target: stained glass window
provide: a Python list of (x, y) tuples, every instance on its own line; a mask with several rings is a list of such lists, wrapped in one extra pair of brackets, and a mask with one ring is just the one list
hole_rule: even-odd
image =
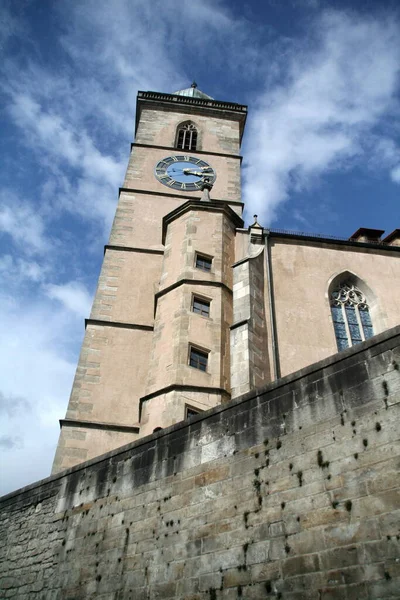
[(331, 312), (338, 350), (342, 350), (348, 347), (361, 342), (369, 338), (374, 335), (367, 299), (358, 287), (346, 281), (333, 291), (331, 295)]

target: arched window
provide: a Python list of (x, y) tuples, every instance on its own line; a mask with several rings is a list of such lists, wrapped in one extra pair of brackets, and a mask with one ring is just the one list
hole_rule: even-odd
[(354, 345), (367, 339), (374, 335), (372, 323), (369, 311), (369, 306), (366, 298), (362, 291), (354, 284), (350, 281), (344, 281), (331, 292), (330, 301), (333, 324), (336, 337), (337, 345), (339, 351)]
[(196, 150), (197, 146), (197, 130), (194, 124), (190, 122), (180, 124), (177, 131), (176, 146), (177, 148), (185, 150)]

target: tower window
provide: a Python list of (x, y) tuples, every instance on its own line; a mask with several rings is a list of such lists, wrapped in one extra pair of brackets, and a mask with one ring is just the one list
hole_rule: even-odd
[(178, 126), (177, 134), (176, 147), (180, 149), (187, 150), (196, 150), (197, 146), (197, 130), (195, 126), (191, 123), (185, 123)]
[(209, 272), (211, 271), (212, 262), (212, 258), (208, 256), (203, 255), (196, 253), (195, 264), (196, 268)]
[(210, 315), (210, 301), (204, 298), (193, 296), (192, 308), (192, 312), (193, 312), (202, 316), (209, 317)]
[(189, 365), (205, 372), (207, 370), (208, 358), (208, 353), (192, 346), (190, 346), (189, 357)]
[(331, 295), (331, 310), (338, 351), (342, 350), (361, 342), (369, 338), (374, 335), (367, 299), (358, 287), (349, 282), (345, 282), (333, 291)]
[(200, 414), (201, 410), (195, 409), (194, 408), (187, 405), (186, 404), (185, 411), (186, 415), (185, 416), (186, 419), (196, 415)]

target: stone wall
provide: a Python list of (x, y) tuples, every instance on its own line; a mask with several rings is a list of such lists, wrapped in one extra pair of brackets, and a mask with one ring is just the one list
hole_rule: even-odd
[(254, 253), (233, 265), (233, 324), (231, 328), (231, 378), (232, 398), (237, 397), (271, 380), (271, 374), (268, 353), (267, 320), (265, 306), (267, 302), (264, 296), (265, 283), (264, 272), (264, 264), (265, 260), (264, 247), (254, 245), (252, 249)]
[(364, 343), (210, 411), (2, 498), (0, 530), (1, 598), (84, 599), (143, 599), (170, 598), (191, 600), (254, 599), (276, 598), (296, 600), (400, 598), (400, 543), (399, 436), (398, 417), (400, 402), (400, 326)]

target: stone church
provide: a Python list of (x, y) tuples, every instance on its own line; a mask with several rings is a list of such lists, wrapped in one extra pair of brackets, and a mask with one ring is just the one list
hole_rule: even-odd
[(360, 228), (347, 240), (264, 229), (256, 218), (250, 227), (244, 227), (241, 191), (241, 162), (240, 147), (247, 115), (247, 106), (214, 100), (194, 85), (173, 94), (138, 92), (135, 137), (99, 279), (65, 419), (61, 419), (61, 433), (53, 468), (55, 473), (181, 421), (194, 414), (212, 408), (336, 353), (398, 324), (400, 311), (399, 286), (392, 283), (400, 280), (400, 228), (382, 238), (382, 230)]
[(246, 106), (213, 100), (194, 86), (173, 94), (138, 92), (136, 136), (109, 240), (69, 402), (51, 476), (0, 498), (0, 598), (24, 600), (389, 600), (400, 599), (400, 325), (400, 229), (383, 237), (383, 231), (361, 228), (346, 240), (263, 229), (257, 218), (244, 228), (240, 187), (240, 145), (246, 118)]

